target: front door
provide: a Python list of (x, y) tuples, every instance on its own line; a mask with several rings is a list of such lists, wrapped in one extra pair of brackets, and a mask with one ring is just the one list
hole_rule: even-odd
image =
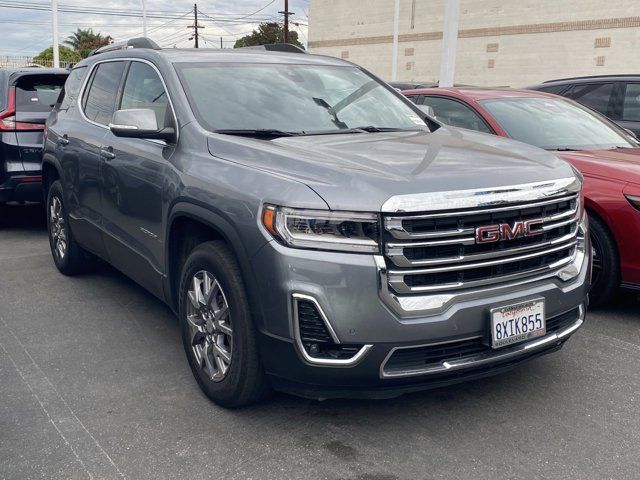
[[(102, 166), (103, 195), (102, 206), (106, 245), (110, 260), (119, 269), (155, 293), (160, 294), (164, 252), (163, 233), (166, 207), (163, 202), (164, 179), (169, 177), (170, 164), (168, 160), (174, 150), (174, 145), (163, 141), (117, 137), (109, 131), (105, 136), (103, 148), (109, 153)], [(148, 62), (132, 61), (128, 70), (117, 109), (153, 109), (159, 128), (174, 126), (173, 114), (166, 91), (157, 71)]]

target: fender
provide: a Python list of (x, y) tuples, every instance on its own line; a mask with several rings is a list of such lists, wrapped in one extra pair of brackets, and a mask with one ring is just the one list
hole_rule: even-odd
[(170, 209), (165, 234), (165, 268), (166, 274), (164, 280), (165, 299), (175, 314), (179, 314), (179, 308), (175, 292), (171, 287), (173, 283), (169, 269), (170, 262), (169, 255), (170, 244), (169, 239), (169, 233), (175, 220), (182, 217), (187, 217), (203, 224), (216, 231), (226, 242), (233, 251), (240, 267), (247, 293), (253, 318), (260, 323), (255, 326), (261, 329), (263, 317), (262, 308), (257, 291), (254, 273), (250, 261), (250, 257), (244, 246), (239, 234), (229, 221), (209, 208), (192, 202), (182, 200), (175, 203)]

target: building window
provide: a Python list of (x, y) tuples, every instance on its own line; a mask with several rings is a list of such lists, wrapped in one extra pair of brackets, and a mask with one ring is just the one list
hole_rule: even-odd
[(347, 50), (345, 50), (341, 52), (341, 58), (344, 59), (348, 59), (349, 57), (349, 51)]
[(414, 54), (414, 48), (405, 48), (405, 56), (413, 56)]
[(489, 59), (488, 62), (487, 67), (490, 68), (494, 68), (495, 66), (495, 60), (493, 59)]
[(596, 59), (596, 66), (604, 66), (605, 64), (605, 56), (597, 56)]
[(611, 45), (611, 37), (599, 37), (601, 38), (596, 38), (594, 42), (594, 48), (609, 48)]
[(498, 52), (499, 44), (497, 43), (489, 43), (488, 45), (487, 43), (486, 50), (488, 52)]

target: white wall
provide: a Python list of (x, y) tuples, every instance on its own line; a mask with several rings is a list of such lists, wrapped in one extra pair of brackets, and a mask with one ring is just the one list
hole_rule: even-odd
[[(460, 34), (457, 51), (456, 82), (481, 85), (501, 85), (524, 86), (553, 78), (582, 75), (622, 73), (640, 73), (640, 0), (502, 0), (461, 0)], [(311, 52), (341, 57), (348, 54), (348, 60), (362, 65), (384, 78), (390, 78), (391, 68), (393, 17), (393, 0), (369, 0), (365, 3), (348, 0), (310, 0), (309, 21), (309, 48)], [(416, 0), (413, 29), (411, 24), (413, 0), (400, 0), (400, 38), (398, 60), (398, 80), (436, 81), (439, 74), (443, 0)], [(596, 38), (609, 39), (610, 47), (595, 48)], [(497, 51), (487, 51), (488, 45), (498, 43)], [(604, 65), (597, 66), (597, 57), (604, 57)], [(414, 55), (405, 55), (405, 49), (412, 49)]]

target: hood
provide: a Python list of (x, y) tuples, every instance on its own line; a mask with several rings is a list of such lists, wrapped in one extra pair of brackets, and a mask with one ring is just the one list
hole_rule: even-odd
[(398, 195), (503, 186), (552, 180), (575, 176), (568, 164), (549, 152), (518, 142), (493, 135), (443, 127), (434, 132), (408, 132), (370, 133), (285, 137), (273, 140), (263, 140), (225, 135), (211, 135), (207, 141), (212, 155), (303, 182), (319, 194), (332, 210), (378, 211), (390, 197)]
[(603, 177), (619, 181), (623, 183), (631, 182), (640, 186), (640, 148), (616, 148), (618, 149), (598, 150), (567, 152), (562, 152), (560, 156), (574, 165), (583, 175)]

